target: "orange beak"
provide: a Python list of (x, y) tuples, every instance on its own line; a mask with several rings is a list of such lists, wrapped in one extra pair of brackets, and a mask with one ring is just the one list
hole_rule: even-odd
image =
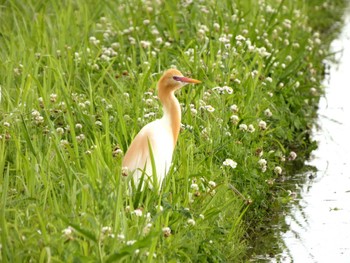
[(173, 76), (174, 80), (186, 83), (191, 83), (196, 84), (201, 83), (201, 81), (194, 79), (189, 78), (185, 77), (175, 76), (174, 77)]

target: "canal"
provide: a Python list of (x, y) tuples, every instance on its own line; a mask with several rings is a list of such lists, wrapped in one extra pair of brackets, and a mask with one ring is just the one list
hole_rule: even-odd
[[(291, 183), (298, 185), (298, 196), (294, 202), (288, 204), (287, 213), (280, 216), (270, 226), (274, 236), (259, 242), (265, 246), (264, 254), (250, 260), (256, 262), (272, 262), (321, 263), (325, 262), (350, 263), (350, 10), (347, 9), (343, 28), (338, 38), (332, 42), (331, 50), (336, 53), (336, 62), (326, 62), (330, 67), (324, 83), (326, 95), (320, 100), (317, 125), (313, 128), (313, 137), (318, 143), (318, 149), (313, 152), (313, 156), (305, 165), (317, 168), (313, 171), (296, 176)], [(277, 247), (284, 252), (276, 254), (268, 251), (276, 251)], [(270, 244), (275, 242), (279, 244)]]
[(286, 222), (289, 228), (282, 236), (285, 246), (281, 260), (288, 262), (345, 262), (350, 263), (350, 13), (347, 9), (344, 26), (340, 35), (332, 44), (332, 52), (340, 52), (336, 55), (337, 63), (330, 63), (329, 76), (325, 79), (326, 95), (320, 100), (318, 115), (318, 123), (313, 132), (314, 139), (318, 142), (318, 148), (309, 164), (317, 168), (316, 177), (312, 180), (306, 182), (300, 190), (301, 198), (297, 205), (292, 206), (290, 215), (286, 216)]

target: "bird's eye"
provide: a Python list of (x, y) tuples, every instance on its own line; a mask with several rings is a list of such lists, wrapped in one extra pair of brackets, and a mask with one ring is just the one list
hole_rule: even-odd
[(176, 81), (181, 81), (181, 77), (177, 76), (173, 76), (173, 79)]

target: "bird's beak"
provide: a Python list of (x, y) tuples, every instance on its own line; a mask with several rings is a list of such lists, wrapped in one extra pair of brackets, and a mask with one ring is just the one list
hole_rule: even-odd
[(196, 84), (201, 83), (201, 81), (194, 79), (193, 79), (186, 77), (175, 76), (174, 78), (177, 82), (178, 81), (186, 83), (191, 83)]

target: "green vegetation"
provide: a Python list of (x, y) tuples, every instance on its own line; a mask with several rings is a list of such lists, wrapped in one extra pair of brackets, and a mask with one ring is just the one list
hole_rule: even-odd
[[(284, 202), (291, 198), (283, 188), (275, 192), (275, 180), (281, 179), (295, 162), (303, 162), (315, 145), (309, 141), (309, 130), (322, 89), (323, 68), (322, 61), (326, 56), (329, 44), (329, 27), (339, 18), (341, 1), (264, 0), (204, 1), (102, 1), (4, 0), (0, 8), (0, 262), (188, 262), (236, 262), (244, 259), (251, 234), (267, 215), (271, 202)], [(132, 139), (142, 126), (161, 115), (161, 107), (156, 97), (156, 83), (164, 70), (174, 66), (185, 74), (204, 81), (200, 85), (184, 87), (177, 95), (183, 107), (183, 127), (174, 155), (173, 166), (160, 193), (148, 190), (127, 195), (127, 184), (120, 175), (122, 157)]]

